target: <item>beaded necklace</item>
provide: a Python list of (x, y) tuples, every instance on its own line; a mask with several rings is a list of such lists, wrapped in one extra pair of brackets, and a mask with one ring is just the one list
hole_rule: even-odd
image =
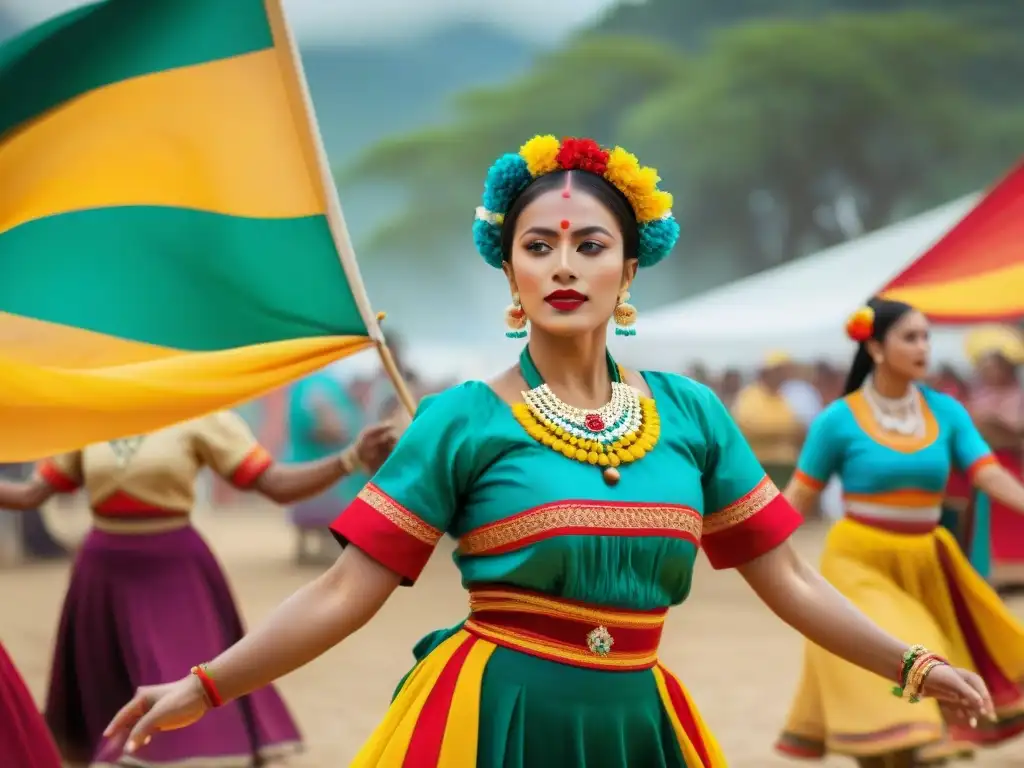
[(620, 478), (619, 466), (641, 459), (656, 446), (660, 432), (660, 419), (653, 399), (640, 396), (635, 389), (625, 382), (623, 372), (607, 352), (606, 357), (612, 385), (612, 397), (608, 403), (595, 410), (578, 409), (561, 401), (544, 382), (526, 347), (520, 355), (520, 371), (530, 390), (522, 393), (524, 402), (512, 405), (513, 414), (531, 437), (570, 459), (600, 467), (605, 482), (613, 486)]

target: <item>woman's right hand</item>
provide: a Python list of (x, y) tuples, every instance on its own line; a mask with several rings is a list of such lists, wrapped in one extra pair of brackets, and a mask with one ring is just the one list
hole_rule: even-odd
[(210, 706), (199, 680), (194, 674), (173, 683), (139, 688), (132, 700), (119, 711), (104, 731), (104, 736), (113, 740), (125, 739), (125, 752), (130, 754), (149, 742), (156, 732), (183, 728), (197, 721), (206, 713)]
[(362, 430), (356, 439), (353, 449), (362, 467), (372, 476), (389, 456), (397, 441), (398, 435), (394, 425), (389, 422), (383, 422), (368, 427)]

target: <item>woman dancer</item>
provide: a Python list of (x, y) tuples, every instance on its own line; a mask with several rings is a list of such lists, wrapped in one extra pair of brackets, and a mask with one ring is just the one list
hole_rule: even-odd
[[(239, 488), (251, 488), (282, 505), (320, 492), (352, 471), (357, 458), (368, 467), (379, 466), (390, 447), (391, 428), (384, 424), (366, 430), (348, 450), (313, 463), (277, 465), (257, 442), (242, 418), (226, 411), (139, 437), (99, 444), (42, 462), (34, 482), (0, 484), (0, 507), (27, 509), (38, 507), (54, 493), (86, 488), (94, 522), (75, 562), (60, 621), (46, 708), (47, 722), (65, 759), (72, 764), (115, 764), (121, 747), (112, 747), (101, 738), (104, 726), (136, 688), (187, 672), (194, 657), (216, 654), (242, 637), (243, 627), (224, 575), (209, 548), (189, 522), (197, 474), (206, 465)], [(268, 686), (225, 708), (193, 732), (183, 732), (140, 751), (134, 764), (142, 766), (177, 766), (201, 760), (204, 767), (251, 765), (252, 761), (294, 750), (300, 743), (299, 733), (277, 692)]]
[(656, 188), (658, 176), (620, 148), (607, 151), (590, 140), (540, 136), (498, 161), (490, 170), (474, 230), (477, 246), (488, 263), (505, 271), (512, 297), (509, 335), (530, 337), (517, 365), (488, 383), (472, 381), (425, 400), (389, 460), (332, 527), (337, 537), (350, 542), (335, 567), (292, 597), (261, 627), (225, 653), (178, 682), (140, 690), (111, 724), (110, 735), (130, 735), (129, 751), (158, 731), (187, 726), (215, 707), (311, 661), (370, 620), (397, 586), (414, 583), (444, 531), (460, 539), (456, 560), (469, 591), (470, 619), (425, 638), (417, 647), (418, 665), (402, 684), (389, 713), (352, 765), (504, 768), (584, 766), (588, 768), (723, 768), (726, 760), (677, 678), (656, 661), (666, 610), (688, 596), (698, 543), (716, 568), (738, 568), (757, 594), (786, 622), (850, 661), (895, 679), (904, 656), (915, 670), (910, 685), (976, 715), (988, 709), (988, 695), (978, 677), (934, 660), (879, 631), (799, 558), (786, 541), (801, 519), (765, 476), (724, 407), (708, 388), (676, 374), (624, 372), (606, 352), (607, 325), (614, 315), (619, 333), (631, 334), (636, 311), (625, 301), (639, 265), (650, 266), (667, 256), (679, 236), (667, 194)]
[(959, 666), (975, 670), (985, 681), (995, 702), (997, 718), (971, 729), (947, 721), (934, 702), (908, 707), (888, 694), (890, 685), (829, 651), (807, 643), (801, 684), (778, 749), (796, 757), (820, 757), (829, 752), (857, 757), (862, 766), (905, 768), (978, 744), (993, 745), (1024, 731), (1024, 627), (1015, 620), (987, 584), (968, 563), (952, 535), (939, 525), (942, 498), (951, 465), (968, 474), (974, 485), (1017, 510), (1024, 510), (1024, 489), (994, 458), (963, 407), (952, 398), (916, 384), (928, 372), (929, 330), (925, 317), (906, 304), (875, 299), (851, 318), (847, 331), (860, 344), (847, 380), (845, 397), (829, 406), (813, 424), (786, 496), (798, 510), (809, 508), (831, 475), (841, 476), (847, 514), (830, 532), (822, 560), (822, 575), (866, 615), (897, 636), (911, 636)]
[(4, 760), (3, 764), (20, 768), (61, 768), (62, 764), (60, 756), (52, 737), (27, 688), (2, 644), (0, 644), (0, 755)]

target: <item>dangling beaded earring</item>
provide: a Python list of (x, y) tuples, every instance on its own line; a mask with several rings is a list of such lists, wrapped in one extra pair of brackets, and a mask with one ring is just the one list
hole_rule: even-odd
[(614, 311), (615, 334), (622, 336), (636, 336), (635, 324), (637, 317), (637, 309), (626, 301), (631, 297), (628, 291), (624, 291)]
[(506, 337), (512, 339), (519, 339), (527, 337), (527, 332), (525, 329), (527, 322), (524, 310), (522, 308), (518, 294), (514, 294), (512, 298), (512, 304), (506, 309), (505, 316), (505, 321), (509, 330), (506, 331)]

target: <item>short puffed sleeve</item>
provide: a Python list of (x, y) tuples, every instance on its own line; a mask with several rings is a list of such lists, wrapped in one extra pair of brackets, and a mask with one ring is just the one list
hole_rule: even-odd
[(235, 412), (223, 411), (206, 416), (196, 421), (193, 439), (195, 448), (202, 462), (237, 487), (242, 489), (251, 487), (273, 462), (272, 457), (258, 442), (246, 422)]
[(402, 577), (405, 585), (414, 583), (424, 568), (437, 543), (453, 522), (474, 471), (474, 456), (471, 425), (474, 396), (472, 386), (486, 386), (479, 382), (470, 382), (422, 400), (415, 415), (389, 457), (354, 500), (330, 526), (338, 541), (349, 542)]
[(993, 465), (998, 463), (986, 441), (977, 428), (966, 408), (950, 396), (928, 391), (929, 399), (935, 398), (938, 416), (944, 427), (949, 427), (951, 457), (955, 468), (968, 475), (972, 482), (978, 471), (986, 466)]
[(45, 459), (37, 464), (36, 473), (58, 493), (71, 493), (81, 487), (84, 481), (82, 455), (81, 451), (73, 451)]
[(848, 421), (849, 408), (841, 399), (829, 405), (811, 424), (800, 455), (794, 476), (794, 480), (816, 491), (821, 491), (828, 483), (832, 476), (841, 473), (846, 442), (841, 433), (844, 421)]
[(701, 545), (714, 568), (721, 569), (740, 566), (779, 546), (802, 524), (802, 517), (783, 496), (767, 476), (724, 405), (712, 391), (704, 387), (700, 393), (704, 400), (703, 415), (707, 447), (702, 475), (705, 507)]

